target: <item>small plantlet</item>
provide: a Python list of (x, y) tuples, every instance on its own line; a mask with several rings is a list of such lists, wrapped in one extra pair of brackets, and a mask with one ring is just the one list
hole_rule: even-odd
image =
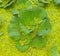
[[(25, 9), (24, 7), (21, 11), (21, 9), (19, 10), (15, 8), (12, 8), (11, 13), (12, 11), (13, 16), (11, 20), (9, 26), (8, 24), (8, 29), (7, 30), (10, 37), (15, 43), (16, 48), (21, 51), (26, 51), (30, 46), (41, 49), (41, 48), (45, 47), (47, 42), (47, 37), (46, 36), (49, 32), (50, 34), (51, 28), (51, 26), (50, 21), (45, 10), (40, 6), (42, 5), (49, 4), (50, 0), (45, 1), (47, 0), (35, 0), (37, 1), (33, 0), (33, 2), (29, 0), (10, 0), (4, 1), (6, 0), (0, 0), (0, 7), (5, 8), (10, 7), (13, 3), (17, 3), (15, 4), (18, 5), (24, 4), (25, 5)], [(25, 41), (24, 45), (21, 45), (20, 41)], [(0, 27), (2, 27), (1, 21), (0, 23)], [(38, 4), (36, 6), (32, 6), (34, 5), (37, 4), (36, 3)], [(4, 33), (2, 32), (0, 34), (1, 35)], [(34, 2), (35, 4), (33, 4)]]
[[(29, 47), (30, 46), (32, 46), (33, 48), (33, 46), (37, 48), (43, 48), (46, 44), (47, 40), (46, 37), (43, 36), (46, 36), (51, 30), (51, 25), (49, 19), (48, 19), (46, 11), (42, 8), (38, 6), (37, 7), (33, 7), (28, 9), (29, 8), (26, 8), (22, 10), (18, 11), (20, 12), (18, 14), (16, 10), (12, 11), (13, 12), (13, 16), (8, 27), (8, 33), (9, 35), (15, 43), (16, 45), (14, 46), (16, 46), (18, 50), (23, 51), (27, 50)], [(23, 41), (21, 40), (26, 40), (25, 44), (22, 46), (21, 45), (19, 42), (19, 41)], [(43, 38), (39, 37), (41, 36), (45, 38)], [(20, 16), (16, 16), (16, 14), (18, 15)], [(39, 46), (38, 47), (38, 45), (39, 45)]]

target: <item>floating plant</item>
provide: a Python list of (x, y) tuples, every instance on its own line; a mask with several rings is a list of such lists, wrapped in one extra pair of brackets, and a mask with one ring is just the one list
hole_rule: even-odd
[[(15, 12), (13, 11), (13, 16), (8, 27), (8, 34), (9, 34), (9, 36), (12, 38), (13, 41), (15, 41), (15, 43), (18, 50), (23, 51), (27, 50), (29, 48), (29, 46), (32, 46), (33, 47), (33, 46), (37, 48), (43, 48), (46, 45), (47, 40), (45, 36), (51, 31), (51, 24), (50, 24), (50, 20), (49, 20), (46, 11), (42, 8), (38, 6), (37, 7), (33, 7), (28, 9), (28, 8), (26, 8), (22, 10), (19, 10), (19, 13), (17, 13), (18, 11), (16, 9)], [(26, 40), (26, 42), (24, 43), (24, 45), (21, 46), (21, 44), (18, 42), (24, 40), (25, 41)], [(15, 13), (15, 12), (17, 12)], [(32, 46), (32, 45), (34, 45)], [(40, 45), (38, 46), (38, 45)], [(17, 15), (17, 16), (16, 16)], [(44, 38), (43, 38), (44, 37)]]

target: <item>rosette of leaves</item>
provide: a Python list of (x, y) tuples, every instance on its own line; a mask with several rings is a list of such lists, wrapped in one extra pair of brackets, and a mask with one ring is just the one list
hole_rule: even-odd
[[(48, 19), (46, 11), (42, 8), (40, 7), (25, 8), (26, 9), (20, 10), (19, 12), (16, 9), (15, 12), (13, 11), (13, 16), (10, 22), (10, 24), (8, 25), (8, 33), (11, 38), (15, 42), (15, 44), (18, 50), (23, 51), (27, 50), (29, 48), (29, 46), (36, 47), (36, 48), (42, 48), (45, 47), (47, 41), (46, 35), (51, 31), (51, 24), (50, 24), (50, 20)], [(21, 45), (21, 43), (19, 43), (20, 41), (25, 41), (24, 43), (24, 45)], [(15, 12), (17, 12), (15, 13)], [(26, 41), (25, 40), (26, 40)]]

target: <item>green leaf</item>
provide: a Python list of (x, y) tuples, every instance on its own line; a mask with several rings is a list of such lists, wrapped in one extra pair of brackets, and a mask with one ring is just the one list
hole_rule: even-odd
[(0, 36), (4, 34), (3, 32), (0, 32)]
[(47, 40), (47, 38), (43, 36), (44, 37), (39, 36), (41, 37), (37, 36), (32, 40), (31, 45), (32, 47), (39, 48), (40, 49), (46, 46)]
[(0, 0), (0, 4), (1, 3), (4, 1)]
[(1, 0), (0, 7), (4, 7), (10, 0)]
[(25, 28), (22, 24), (21, 26), (21, 30), (26, 34), (30, 33), (32, 30), (30, 30), (30, 31), (26, 29), (26, 26)]
[(25, 4), (26, 9), (27, 8), (31, 8), (32, 6), (32, 5), (31, 1), (28, 0)]
[(46, 6), (53, 0), (38, 0), (39, 4), (39, 6)]
[(10, 22), (9, 26), (8, 27), (8, 31), (9, 35), (12, 39), (18, 41), (16, 40), (20, 40), (21, 36), (22, 37), (19, 31), (19, 27), (17, 18), (14, 16), (13, 17), (13, 18)]
[(2, 22), (0, 20), (0, 28), (2, 28)]
[(18, 5), (26, 3), (28, 0), (17, 0), (16, 2)]
[[(46, 20), (44, 20), (47, 15), (47, 13), (42, 9), (37, 7), (38, 8), (26, 9), (26, 10), (23, 10), (20, 12), (20, 22), (22, 25), (21, 26), (21, 30), (26, 33), (30, 33), (31, 31), (34, 31), (35, 28), (37, 27), (35, 25), (37, 25), (38, 26), (38, 24), (36, 24), (36, 23), (35, 21), (34, 18), (37, 18), (38, 21), (45, 21), (45, 22), (41, 22), (40, 26), (38, 27), (40, 29), (38, 30), (39, 32), (38, 32), (38, 36), (39, 34), (44, 35), (45, 34), (46, 35), (50, 30), (51, 29), (51, 26), (49, 20), (46, 18)], [(26, 25), (32, 28), (30, 28), (31, 30), (26, 29)], [(46, 30), (47, 27), (47, 30)], [(37, 22), (38, 23), (38, 22)]]
[(15, 42), (15, 45), (18, 50), (23, 52), (27, 50), (29, 47), (29, 45), (25, 45), (21, 46), (19, 42)]
[(5, 8), (9, 7), (11, 5), (15, 2), (15, 0), (11, 0), (3, 7)]
[(6, 8), (12, 5), (15, 1), (16, 0), (1, 0), (0, 3), (0, 7)]
[(57, 45), (56, 47), (55, 45), (51, 47), (50, 51), (49, 55), (50, 53), (50, 56), (59, 56), (58, 50), (57, 49)]
[(50, 0), (40, 0), (40, 2), (45, 3), (49, 3)]
[(18, 10), (15, 8), (13, 8), (12, 11), (11, 11), (14, 16), (15, 16), (19, 14), (19, 10)]
[(20, 21), (24, 26), (28, 25), (31, 26), (35, 25), (35, 20), (33, 19), (37, 18), (40, 22), (43, 18), (44, 20), (44, 16), (45, 18), (47, 14), (46, 13), (42, 8), (38, 7), (34, 8), (27, 9), (20, 11)]
[(51, 30), (51, 22), (50, 24), (49, 19), (46, 18), (46, 20), (45, 18), (39, 26), (38, 32), (38, 36), (41, 36), (49, 34), (49, 33)]
[(53, 0), (55, 5), (60, 5), (60, 0)]
[(0, 30), (1, 30), (3, 26), (3, 22), (4, 22), (2, 17), (0, 17)]

